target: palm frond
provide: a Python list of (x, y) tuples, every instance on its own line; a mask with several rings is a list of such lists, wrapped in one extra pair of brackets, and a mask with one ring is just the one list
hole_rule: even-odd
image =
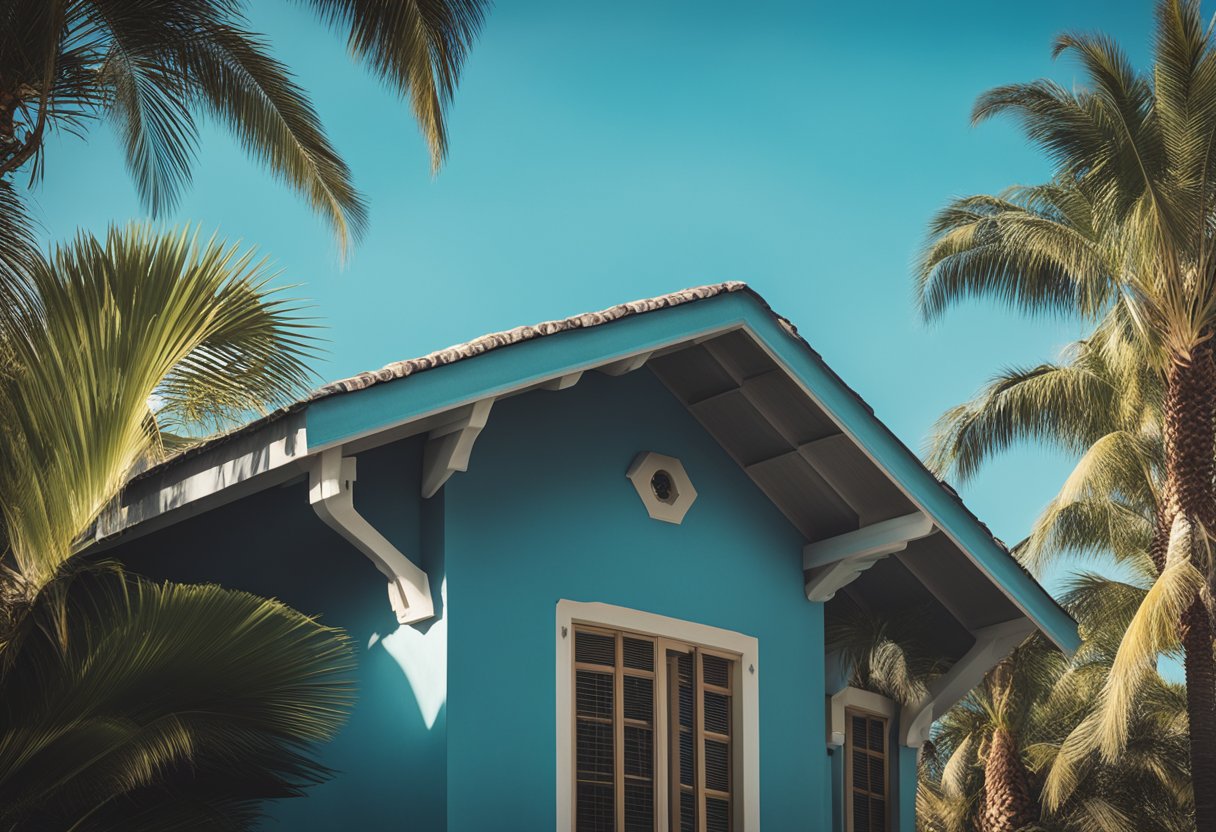
[[(14, 371), (1, 380), (0, 429), (6, 453), (0, 456), (0, 489), (4, 522), (17, 564), (28, 578), (49, 577), (72, 552), (73, 543), (117, 492), (131, 468), (156, 447), (158, 418), (175, 428), (200, 419), (208, 425), (281, 404), (301, 394), (309, 377), (304, 362), (312, 350), (306, 326), (294, 312), (294, 304), (269, 289), (267, 265), (252, 253), (215, 240), (201, 241), (192, 231), (158, 233), (145, 225), (111, 230), (103, 242), (83, 234), (33, 270), (31, 301), (18, 312), (9, 340)], [(147, 403), (154, 393), (166, 402), (154, 418)]]
[(26, 605), (0, 656), (0, 822), (5, 828), (142, 829), (195, 828), (247, 829), (258, 816), (261, 799), (291, 796), (329, 775), (310, 753), (312, 743), (332, 737), (350, 707), (353, 692), (344, 678), (352, 668), (351, 648), (345, 636), (280, 604), (221, 587), (160, 584), (127, 576), (114, 566), (68, 570), (43, 587)]
[(8, 180), (0, 179), (0, 317), (8, 315), (11, 310), (20, 304), (26, 291), (30, 273), (40, 258), (40, 254), (31, 221), (20, 195)]
[(350, 170), (327, 139), (317, 115), (303, 90), (293, 81), (286, 67), (271, 57), (257, 36), (228, 25), (216, 25), (204, 40), (183, 53), (184, 66), (197, 87), (197, 94), (242, 142), (248, 152), (304, 196), (318, 213), (326, 217), (336, 230), (342, 254), (366, 230), (367, 207), (353, 185)]
[(1051, 444), (1068, 451), (1081, 451), (1110, 429), (1113, 399), (1120, 392), (1112, 385), (1113, 379), (1075, 364), (1045, 364), (1027, 369), (1012, 368), (1001, 371), (970, 401), (950, 409), (938, 419), (930, 435), (927, 464), (940, 475), (950, 474), (964, 480), (974, 477), (985, 461), (1019, 442), (1034, 441)]
[[(1145, 602), (1149, 589), (1109, 578), (1092, 572), (1080, 572), (1069, 577), (1061, 602), (1082, 625), (1084, 642), (1075, 660), (1079, 663), (1098, 661), (1107, 664), (1113, 662), (1124, 636), (1129, 630), (1136, 615)], [(1174, 639), (1164, 644), (1162, 652), (1173, 653), (1178, 649), (1176, 631)], [(1155, 572), (1149, 582), (1150, 586), (1156, 577)]]
[(1139, 507), (1145, 514), (1153, 515), (1157, 506), (1156, 484), (1160, 470), (1161, 447), (1155, 437), (1146, 437), (1125, 431), (1113, 431), (1093, 441), (1086, 449), (1061, 487), (1055, 500), (1060, 504), (1066, 505), (1099, 499), (1118, 499), (1127, 504)]
[(1189, 557), (1190, 529), (1183, 518), (1175, 523), (1170, 546), (1171, 554), (1164, 571), (1144, 596), (1120, 641), (1096, 707), (1064, 740), (1044, 782), (1044, 801), (1051, 808), (1058, 808), (1074, 793), (1085, 772), (1095, 764), (1095, 751), (1108, 763), (1115, 761), (1127, 747), (1134, 703), (1145, 685), (1156, 679), (1156, 662), (1160, 654), (1177, 646), (1177, 623), (1203, 587), (1204, 580)]
[[(248, 152), (294, 189), (334, 227), (343, 256), (366, 227), (366, 205), (353, 184), (350, 170), (326, 137), (316, 111), (288, 68), (273, 58), (266, 40), (248, 29), (244, 1), (202, 0), (184, 3), (129, 2), (125, 0), (11, 0), (0, 11), (0, 74), (5, 88), (0, 93), (0, 181), (27, 167), (36, 179), (42, 172), (45, 136), (55, 129), (83, 135), (101, 118), (107, 115), (119, 134), (126, 161), (142, 200), (156, 217), (172, 209), (189, 183), (196, 158), (199, 114), (211, 114), (230, 128)], [(438, 169), (449, 147), (446, 113), (457, 87), (460, 72), (489, 5), (488, 0), (306, 0), (324, 23), (347, 37), (352, 54), (401, 95), (408, 98), (429, 147), (434, 171)]]
[(1056, 496), (1044, 509), (1036, 521), (1030, 535), (1018, 544), (1014, 551), (1019, 561), (1037, 574), (1041, 574), (1051, 564), (1068, 557), (1095, 560), (1111, 559), (1121, 564), (1128, 565), (1141, 574), (1149, 568), (1155, 577), (1156, 568), (1148, 554), (1154, 533), (1154, 522), (1141, 505), (1132, 505), (1121, 499), (1110, 497), (1064, 501)]
[(438, 169), (447, 154), (448, 140), (445, 112), (457, 86), (461, 69), (490, 4), (488, 0), (406, 0), (387, 4), (376, 0), (298, 0), (311, 6), (326, 23), (346, 35), (351, 52), (401, 95), (408, 98), (431, 151), (433, 169)]
[(872, 614), (842, 598), (840, 604), (835, 604), (825, 629), (826, 650), (838, 654), (842, 666), (849, 670), (853, 686), (880, 693), (902, 704), (911, 705), (921, 701), (927, 693), (927, 684), (945, 668), (940, 657), (932, 647), (935, 639), (923, 609), (887, 610), (881, 616)]
[(971, 298), (990, 297), (1015, 309), (1033, 313), (1081, 311), (1092, 318), (1104, 311), (1115, 295), (1108, 251), (1084, 229), (1064, 220), (1062, 212), (1043, 207), (1044, 191), (1034, 195), (1036, 202), (1024, 204), (1029, 193), (1017, 190), (1006, 197), (973, 196), (957, 199), (937, 214), (930, 224), (930, 236), (918, 266), (916, 282), (917, 301), (922, 315), (930, 321), (940, 317), (950, 305)]

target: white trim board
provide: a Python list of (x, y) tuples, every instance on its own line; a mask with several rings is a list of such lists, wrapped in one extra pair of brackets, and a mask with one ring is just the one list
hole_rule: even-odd
[(555, 644), (556, 648), (556, 829), (560, 832), (570, 832), (574, 824), (573, 806), (575, 738), (573, 734), (573, 673), (574, 649), (573, 626), (580, 623), (664, 638), (739, 655), (741, 724), (738, 740), (742, 749), (742, 771), (739, 776), (737, 793), (734, 797), (743, 807), (741, 832), (759, 832), (760, 810), (759, 775), (759, 682), (758, 639), (737, 632), (603, 603), (560, 600), (556, 606)]
[(297, 411), (243, 436), (234, 438), (195, 457), (176, 461), (145, 479), (127, 485), (116, 500), (104, 509), (95, 526), (92, 544), (95, 551), (101, 551), (121, 539), (125, 542), (282, 483), (306, 472), (298, 463), (311, 455), (306, 436), (304, 413)]
[(892, 700), (879, 694), (854, 687), (847, 687), (828, 698), (828, 707), (827, 744), (831, 747), (841, 747), (845, 745), (846, 731), (846, 714), (849, 709), (885, 717), (894, 722), (896, 715), (896, 706)]

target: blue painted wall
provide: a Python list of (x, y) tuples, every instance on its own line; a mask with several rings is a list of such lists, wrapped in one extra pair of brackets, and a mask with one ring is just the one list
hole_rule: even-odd
[(896, 738), (891, 747), (897, 750), (892, 780), (893, 792), (897, 797), (892, 808), (895, 812), (895, 822), (892, 827), (899, 832), (916, 832), (915, 803), (918, 773), (917, 766), (917, 750), (899, 745)]
[[(762, 824), (769, 830), (826, 830), (830, 816), (828, 759), (825, 753), (822, 608), (805, 599), (801, 567), (802, 538), (653, 375), (644, 369), (616, 380), (590, 372), (575, 388), (559, 393), (537, 392), (498, 403), (475, 448), (469, 473), (456, 475), (446, 486), (446, 538), (450, 619), (448, 757), (449, 830), (552, 829), (555, 815), (555, 606), (559, 599), (606, 602), (742, 632), (759, 638)], [(650, 520), (624, 472), (636, 453), (647, 449), (680, 457), (700, 495), (680, 526)]]
[[(357, 651), (359, 699), (348, 726), (320, 755), (338, 774), (306, 798), (273, 805), (264, 829), (331, 830), (357, 822), (359, 830), (553, 829), (555, 758), (554, 608), (559, 599), (601, 601), (739, 631), (759, 638), (761, 671), (761, 808), (765, 829), (826, 831), (839, 822), (840, 773), (825, 752), (823, 610), (802, 595), (801, 536), (647, 369), (613, 379), (591, 372), (571, 391), (530, 393), (498, 403), (475, 448), (469, 473), (457, 474), (437, 497), (423, 501), (418, 495), (422, 440), (406, 440), (359, 455), (355, 503), (364, 516), (429, 572), (439, 616), (418, 627), (400, 629), (392, 618), (383, 578), (366, 559), (315, 518), (302, 479), (131, 542), (114, 551), (138, 572), (185, 581), (212, 581), (278, 598), (349, 632)], [(681, 458), (699, 492), (698, 499), (680, 526), (650, 520), (624, 473), (636, 452), (650, 449)], [(912, 790), (901, 796), (896, 830), (911, 832)], [(914, 753), (902, 755), (891, 778), (906, 784), (915, 773)]]
[[(337, 772), (332, 780), (311, 790), (306, 798), (282, 801), (271, 806), (263, 829), (308, 832), (355, 829), (365, 832), (444, 829), (446, 809), (446, 710), (441, 708), (429, 727), (401, 666), (385, 648), (383, 638), (397, 630), (383, 578), (370, 562), (318, 519), (308, 504), (307, 483), (301, 480), (280, 488), (274, 488), (122, 546), (112, 553), (135, 570), (151, 576), (190, 582), (214, 582), (277, 598), (348, 632), (356, 648), (358, 699), (349, 721), (336, 740), (320, 749), (320, 760)], [(359, 456), (356, 507), (406, 554), (421, 561), (434, 581), (432, 591), (438, 603), (443, 572), (442, 499), (422, 503), (419, 498), (420, 440), (394, 444)], [(427, 625), (427, 650), (442, 646), (444, 618)]]

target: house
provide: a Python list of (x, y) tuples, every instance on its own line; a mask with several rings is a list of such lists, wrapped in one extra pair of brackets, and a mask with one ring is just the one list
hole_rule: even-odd
[[(493, 335), (328, 385), (306, 400), (140, 474), (98, 526), (96, 547), (149, 575), (188, 581), (214, 581), (275, 597), (348, 631), (357, 642), (359, 700), (345, 731), (321, 753), (338, 775), (305, 798), (273, 807), (274, 828), (302, 830), (737, 830), (913, 830), (917, 754), (934, 720), (1028, 634), (1038, 629), (1066, 652), (1078, 646), (1075, 624), (978, 521), (763, 299), (742, 284), (727, 282)], [(879, 615), (913, 603), (932, 619), (935, 648), (949, 665), (923, 701), (904, 706), (848, 685), (849, 669), (825, 645), (825, 625), (847, 602)]]

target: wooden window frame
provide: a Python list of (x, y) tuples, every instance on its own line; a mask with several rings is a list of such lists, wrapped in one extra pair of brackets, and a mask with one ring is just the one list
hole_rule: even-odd
[[(557, 830), (575, 829), (575, 777), (576, 715), (573, 696), (575, 628), (610, 634), (635, 635), (655, 642), (654, 685), (655, 716), (653, 730), (655, 753), (654, 800), (657, 831), (669, 832), (670, 771), (675, 762), (669, 758), (668, 709), (658, 702), (665, 691), (670, 695), (666, 657), (671, 650), (718, 656), (732, 662), (730, 760), (732, 826), (738, 832), (759, 832), (759, 765), (758, 640), (732, 631), (605, 604), (562, 601), (557, 604)], [(698, 788), (700, 828), (705, 824), (705, 789)], [(699, 660), (694, 670), (700, 695), (705, 689)], [(703, 769), (704, 730), (697, 733), (701, 752), (696, 756)], [(623, 791), (623, 777), (615, 777), (618, 792)], [(623, 675), (616, 673), (614, 687), (621, 687)], [(703, 782), (703, 771), (698, 772), (698, 782)]]
[[(853, 811), (854, 799), (853, 776), (853, 758), (855, 750), (852, 717), (856, 716), (880, 721), (883, 725), (883, 735), (884, 745), (883, 753), (884, 771), (882, 796), (885, 813), (883, 828), (884, 832), (891, 832), (893, 812), (891, 801), (892, 745), (890, 736), (892, 720), (890, 715), (878, 711), (855, 707), (846, 707), (844, 711), (845, 727), (844, 757), (845, 823), (846, 832), (855, 832)], [(878, 796), (877, 792), (866, 790), (868, 796)], [(869, 757), (872, 753), (868, 751), (863, 752)]]

